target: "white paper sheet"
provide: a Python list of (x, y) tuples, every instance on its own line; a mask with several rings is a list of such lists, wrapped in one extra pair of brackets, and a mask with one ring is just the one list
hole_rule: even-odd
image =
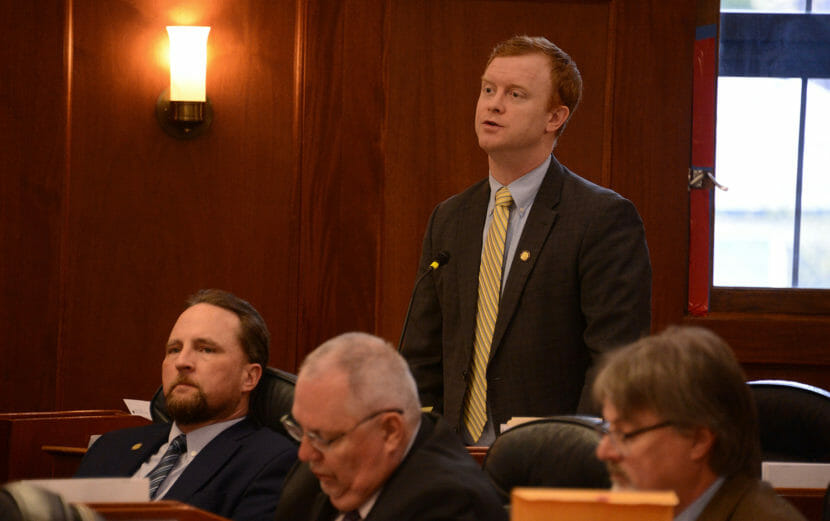
[(70, 479), (59, 479), (25, 480), (25, 482), (45, 489), (60, 495), (68, 502), (79, 503), (106, 503), (129, 502), (149, 502), (149, 480), (145, 478), (72, 478)]

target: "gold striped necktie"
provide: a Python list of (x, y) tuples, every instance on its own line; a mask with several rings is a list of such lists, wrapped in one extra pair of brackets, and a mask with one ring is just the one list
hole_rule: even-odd
[(480, 438), (487, 419), (486, 406), (487, 388), (486, 373), (494, 327), (498, 311), (504, 255), (505, 238), (510, 209), (513, 199), (507, 187), (502, 187), (496, 192), (494, 213), (489, 228), (481, 260), (479, 275), (478, 297), (471, 377), (465, 399), (464, 424), (471, 438), (476, 443)]

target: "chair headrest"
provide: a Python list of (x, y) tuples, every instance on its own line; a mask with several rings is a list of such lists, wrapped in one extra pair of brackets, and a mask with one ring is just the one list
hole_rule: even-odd
[(262, 379), (252, 397), (249, 414), (255, 421), (280, 433), (293, 440), (284, 429), (280, 421), (282, 416), (289, 413), (293, 405), (294, 391), (297, 378), (294, 374), (274, 368), (268, 366), (263, 373)]
[(508, 504), (511, 489), (518, 486), (533, 486), (579, 488), (610, 488), (610, 480), (605, 464), (597, 459), (595, 452), (601, 436), (594, 428), (602, 421), (599, 417), (572, 415), (568, 416), (558, 416), (531, 421), (517, 426), (498, 436), (488, 451), (482, 466), (497, 488), (504, 502)]
[(315, 503), (321, 492), (320, 482), (311, 471), (308, 463), (298, 460), (289, 472), (284, 481), (279, 503), (272, 519), (278, 520), (312, 519), (312, 513)]
[(786, 380), (757, 380), (748, 382), (758, 409), (761, 445), (764, 460), (776, 460), (818, 462), (830, 462), (830, 392), (823, 389), (798, 382)]
[[(273, 367), (265, 367), (260, 382), (252, 395), (249, 410), (249, 417), (256, 422), (284, 435), (293, 440), (283, 428), (280, 419), (283, 415), (289, 413), (293, 404), (294, 389), (296, 382), (296, 375)], [(153, 421), (157, 423), (169, 423), (171, 418), (166, 406), (163, 390), (160, 386), (151, 400), (150, 408)]]

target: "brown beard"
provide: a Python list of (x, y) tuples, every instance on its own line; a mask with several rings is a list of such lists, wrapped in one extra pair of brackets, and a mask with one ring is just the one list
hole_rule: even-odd
[(196, 386), (197, 394), (192, 397), (173, 397), (172, 391), (178, 383), (178, 381), (165, 396), (167, 408), (171, 417), (178, 425), (193, 425), (207, 422), (213, 419), (216, 415), (216, 411), (209, 406), (205, 395), (200, 387)]

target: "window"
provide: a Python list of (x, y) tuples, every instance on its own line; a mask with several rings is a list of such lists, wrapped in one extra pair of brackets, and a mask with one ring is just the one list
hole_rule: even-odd
[(730, 189), (715, 195), (713, 286), (769, 288), (830, 288), (830, 13), (830, 0), (722, 0), (721, 11), (715, 162), (718, 181)]

